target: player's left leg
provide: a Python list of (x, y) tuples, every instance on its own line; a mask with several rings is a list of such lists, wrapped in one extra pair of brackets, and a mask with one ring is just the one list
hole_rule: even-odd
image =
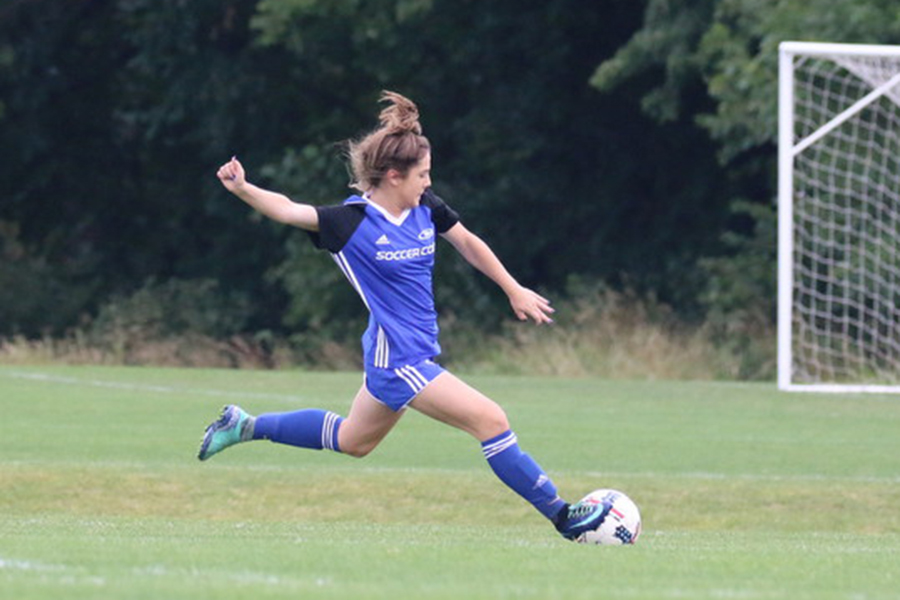
[(404, 414), (403, 410), (395, 411), (377, 400), (369, 391), (364, 384), (355, 397), (348, 416), (343, 422), (338, 432), (338, 440), (341, 451), (355, 457), (364, 457), (374, 449), (392, 429)]
[(205, 460), (231, 446), (241, 442), (263, 439), (294, 446), (318, 450), (327, 449), (339, 452), (337, 433), (343, 420), (340, 416), (333, 412), (319, 409), (306, 409), (288, 412), (267, 413), (254, 417), (235, 404), (224, 407), (221, 417), (207, 427), (198, 456), (199, 460)]
[(540, 466), (526, 453), (520, 449), (516, 435), (511, 430), (505, 413), (499, 405), (449, 372), (445, 372), (436, 378), (415, 397), (410, 405), (424, 414), (469, 433), (481, 443), (484, 456), (499, 479), (526, 500), (551, 521), (555, 521), (567, 504), (558, 496), (556, 487)]
[(395, 412), (375, 399), (363, 385), (357, 394), (346, 419), (333, 412), (319, 409), (305, 409), (287, 412), (267, 413), (254, 417), (235, 405), (225, 406), (219, 420), (210, 424), (205, 433), (198, 456), (202, 460), (206, 460), (215, 454), (235, 444), (252, 440), (265, 440), (297, 447), (319, 450), (326, 449), (361, 458), (373, 450), (401, 418), (403, 411)]
[(198, 459), (204, 461), (225, 449), (235, 444), (252, 439), (254, 424), (254, 418), (238, 406), (234, 405), (227, 405), (223, 409), (219, 419), (213, 422), (206, 428), (198, 454)]

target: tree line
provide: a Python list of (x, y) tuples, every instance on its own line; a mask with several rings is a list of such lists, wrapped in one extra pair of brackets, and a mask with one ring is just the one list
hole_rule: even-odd
[[(658, 298), (688, 320), (718, 322), (725, 333), (774, 321), (775, 146), (777, 123), (777, 44), (784, 39), (880, 43), (900, 42), (900, 19), (895, 4), (885, 0), (543, 0), (192, 0), (9, 0), (0, 10), (0, 336), (55, 336), (153, 303), (174, 307), (158, 317), (171, 331), (310, 333), (339, 337), (358, 330), (359, 303), (331, 263), (315, 253), (302, 233), (263, 222), (222, 190), (213, 174), (219, 164), (238, 154), (253, 181), (315, 204), (336, 203), (349, 193), (341, 143), (376, 126), (378, 92), (391, 88), (417, 101), (434, 154), (433, 187), (493, 247), (522, 282), (557, 296), (576, 293), (585, 280)], [(436, 294), (442, 310), (486, 327), (497, 322), (503, 298), (448, 253), (439, 260)]]

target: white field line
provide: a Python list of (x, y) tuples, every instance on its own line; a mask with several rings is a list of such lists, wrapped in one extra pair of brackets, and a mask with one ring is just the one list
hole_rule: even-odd
[(66, 566), (58, 565), (49, 565), (32, 561), (6, 558), (0, 557), (0, 571), (8, 570), (9, 571), (33, 571), (38, 572), (57, 571), (64, 570)]
[(111, 389), (181, 395), (199, 395), (229, 398), (251, 398), (277, 400), (295, 403), (304, 401), (303, 397), (294, 395), (265, 393), (261, 392), (244, 392), (197, 388), (185, 388), (173, 386), (140, 384), (92, 379), (84, 379), (39, 373), (16, 371), (4, 372), (0, 371), (0, 375), (12, 379), (20, 379), (54, 384), (69, 385), (76, 385)]
[(882, 484), (900, 484), (900, 476), (864, 476), (842, 475), (812, 474), (734, 474), (696, 471), (690, 472), (592, 472), (587, 472), (579, 472), (577, 475), (600, 478), (647, 479), (683, 479), (699, 481), (707, 480), (712, 481), (724, 481), (775, 482), (838, 482)]
[[(0, 557), (0, 573), (13, 571), (39, 573), (44, 580), (53, 579), (48, 573), (55, 573), (59, 583), (74, 585), (80, 585), (89, 584), (95, 586), (104, 586), (108, 581), (103, 577), (86, 574), (84, 567), (74, 565), (56, 564), (50, 565), (33, 561), (7, 558)], [(247, 571), (240, 571), (229, 573), (214, 573), (216, 580), (225, 579), (236, 583), (275, 586), (281, 585), (285, 581), (277, 575)], [(149, 565), (130, 569), (133, 576), (144, 577), (183, 578), (190, 576), (194, 578), (198, 573), (196, 569), (180, 568), (172, 568), (161, 565)], [(326, 585), (327, 581), (320, 577), (309, 582), (318, 587)]]
[[(867, 476), (812, 474), (763, 474), (741, 473), (733, 474), (695, 471), (681, 472), (662, 472), (640, 471), (628, 472), (602, 471), (552, 470), (551, 478), (588, 478), (596, 481), (598, 488), (608, 481), (661, 480), (713, 481), (788, 483), (795, 482), (820, 483), (844, 483), (894, 485), (900, 484), (900, 476)], [(12, 468), (25, 468), (39, 466), (54, 468), (79, 466), (93, 468), (140, 470), (146, 472), (158, 467), (170, 472), (175, 469), (191, 470), (197, 467), (196, 460), (188, 461), (153, 463), (133, 461), (99, 460), (26, 459), (7, 459), (0, 466)], [(377, 474), (408, 474), (413, 475), (444, 474), (448, 476), (471, 476), (473, 469), (462, 467), (457, 468), (410, 466), (369, 466), (358, 462), (350, 466), (339, 467), (334, 470), (344, 473)], [(321, 467), (311, 464), (299, 464), (281, 465), (268, 463), (253, 465), (252, 471), (256, 473), (298, 473), (308, 471), (319, 471)], [(247, 472), (248, 466), (220, 463), (204, 465), (203, 469), (222, 471)]]

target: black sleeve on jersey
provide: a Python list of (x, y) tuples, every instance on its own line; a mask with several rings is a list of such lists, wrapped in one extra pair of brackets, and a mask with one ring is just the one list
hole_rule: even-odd
[(459, 215), (429, 188), (428, 188), (421, 197), (420, 202), (421, 204), (430, 208), (434, 225), (437, 233), (441, 234), (447, 231), (460, 221)]
[(351, 204), (347, 205), (319, 206), (315, 207), (318, 217), (318, 232), (309, 231), (308, 233), (314, 245), (318, 248), (327, 250), (333, 253), (340, 252), (346, 244), (364, 218), (366, 208), (361, 204)]

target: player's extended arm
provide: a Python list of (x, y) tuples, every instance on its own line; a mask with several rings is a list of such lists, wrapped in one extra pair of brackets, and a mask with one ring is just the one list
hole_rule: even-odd
[(310, 205), (293, 202), (285, 195), (260, 188), (246, 180), (244, 170), (240, 162), (235, 158), (220, 167), (216, 175), (223, 185), (227, 189), (256, 210), (268, 217), (276, 221), (311, 231), (318, 231), (318, 216), (316, 210)]
[(461, 223), (457, 223), (447, 231), (443, 235), (469, 263), (495, 282), (507, 295), (514, 312), (520, 320), (533, 319), (537, 324), (553, 322), (550, 316), (554, 311), (548, 300), (535, 292), (520, 285), (507, 270), (488, 245), (480, 238), (464, 227)]

